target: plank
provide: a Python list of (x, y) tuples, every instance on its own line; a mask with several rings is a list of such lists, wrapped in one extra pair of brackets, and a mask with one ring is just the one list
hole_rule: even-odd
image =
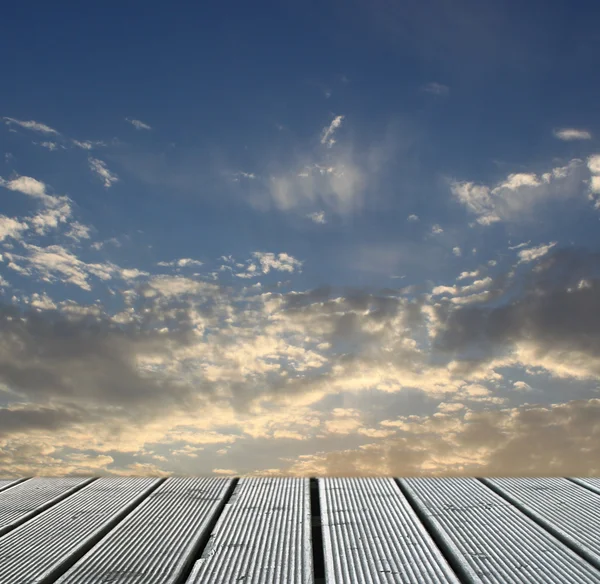
[(90, 483), (93, 479), (77, 477), (53, 478), (35, 477), (0, 493), (0, 537), (37, 514), (62, 500), (86, 484)]
[(443, 547), (465, 565), (463, 581), (503, 584), (541, 583), (598, 584), (600, 580), (600, 571), (578, 556), (544, 529), (536, 524), (514, 506), (477, 480), (470, 478), (417, 478), (400, 480), (401, 485)]
[(109, 582), (134, 582), (138, 584), (175, 584), (193, 562), (200, 543), (208, 534), (213, 516), (218, 512), (232, 482), (229, 478), (191, 478), (175, 477), (168, 479), (153, 492), (97, 545), (84, 556), (67, 572), (57, 580), (55, 584), (99, 584)]
[(326, 584), (364, 583), (369, 584), (394, 582), (412, 584), (459, 584), (458, 579), (392, 478), (325, 478), (319, 480), (322, 527), (324, 547)]
[(20, 478), (18, 479), (0, 479), (0, 492), (1, 492), (12, 487), (21, 482), (26, 480), (28, 480), (24, 478)]
[(23, 524), (0, 538), (0, 583), (5, 584), (20, 584), (34, 582), (38, 584), (49, 584), (93, 545), (120, 519), (160, 483), (160, 479), (136, 477), (104, 477), (95, 480), (82, 489)]
[(187, 581), (188, 584), (228, 584), (241, 581), (245, 584), (313, 584), (309, 479), (295, 478), (241, 478), (233, 495), (216, 525), (208, 545)]
[(564, 478), (498, 478), (484, 480), (485, 483), (496, 489), (515, 505), (589, 561), (600, 569), (600, 495), (590, 491)]

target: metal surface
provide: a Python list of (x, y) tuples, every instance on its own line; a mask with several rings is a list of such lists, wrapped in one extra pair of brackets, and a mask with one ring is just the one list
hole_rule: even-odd
[(327, 584), (401, 582), (415, 584), (459, 583), (458, 579), (406, 500), (393, 479), (385, 478), (354, 479), (349, 478), (326, 478), (320, 480), (320, 500)]
[(570, 478), (569, 480), (583, 486), (588, 489), (600, 494), (600, 478)]
[(313, 584), (309, 480), (298, 478), (268, 478), (262, 479), (242, 478), (216, 526), (210, 541), (201, 559), (197, 562), (187, 584), (230, 584), (237, 581), (246, 584)]
[(92, 480), (91, 478), (84, 478), (69, 477), (65, 478), (34, 478), (16, 485), (11, 488), (0, 493), (0, 536), (16, 527), (30, 518), (63, 499)]
[(470, 581), (501, 584), (510, 583), (549, 583), (600, 584), (600, 571), (577, 555), (512, 505), (476, 479), (465, 478), (423, 479), (401, 479), (401, 483), (432, 530), (445, 548), (466, 563), (465, 575)]
[(107, 477), (95, 480), (63, 501), (53, 506), (0, 538), (0, 583), (5, 584), (44, 584), (55, 581), (57, 575), (83, 552), (94, 543), (157, 484), (158, 478), (117, 478)]
[(327, 478), (316, 480), (291, 478), (195, 478), (74, 477), (61, 479), (36, 478), (0, 481), (0, 524), (11, 528), (0, 536), (0, 584), (473, 584), (600, 584), (600, 570), (594, 565), (600, 553), (600, 479), (458, 479)]
[(0, 492), (1, 492), (17, 484), (26, 479), (0, 479)]
[(56, 584), (99, 584), (109, 582), (134, 582), (138, 584), (171, 584), (176, 582), (193, 561), (200, 541), (210, 527), (210, 519), (217, 513), (231, 483), (231, 479), (217, 478), (170, 478), (151, 494), (130, 514), (62, 577), (58, 580)]
[(558, 537), (574, 550), (600, 569), (600, 495), (590, 491), (564, 478), (499, 478), (483, 480), (497, 490), (505, 497), (553, 534)]

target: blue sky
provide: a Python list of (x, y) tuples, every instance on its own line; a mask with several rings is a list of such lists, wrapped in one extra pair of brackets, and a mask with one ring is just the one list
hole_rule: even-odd
[[(599, 295), (600, 144), (597, 9), (594, 3), (445, 1), (329, 0), (325, 2), (206, 3), (198, 6), (107, 2), (62, 10), (40, 2), (6, 8), (0, 57), (6, 88), (0, 100), (0, 313), (0, 474), (128, 473), (229, 474), (595, 473), (600, 453), (589, 439), (600, 426)], [(547, 453), (548, 428), (553, 428), (554, 454)]]

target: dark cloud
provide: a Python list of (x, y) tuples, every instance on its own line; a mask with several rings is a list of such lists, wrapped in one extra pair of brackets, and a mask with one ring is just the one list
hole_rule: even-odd
[(379, 441), (361, 448), (306, 455), (284, 470), (285, 473), (349, 476), (379, 475), (408, 476), (414, 475), (551, 476), (597, 476), (600, 471), (600, 399), (590, 399), (546, 406), (530, 405), (508, 410), (490, 410), (467, 414), (464, 418), (456, 415), (439, 415), (435, 417), (416, 417), (407, 421), (400, 436)]
[[(600, 270), (600, 254), (587, 252), (583, 250), (559, 250), (533, 267), (504, 292), (500, 302), (496, 300), (492, 306), (485, 304), (470, 305), (450, 310), (446, 308), (437, 312), (444, 326), (433, 344), (434, 349), (461, 358), (468, 356), (473, 363), (492, 359), (508, 351), (518, 342), (525, 341), (535, 346), (538, 358), (553, 352), (565, 353), (578, 352), (595, 359), (600, 355), (600, 281), (597, 277)], [(600, 376), (600, 368), (593, 365), (592, 372)]]
[(21, 311), (17, 307), (0, 307), (0, 380), (13, 391), (39, 404), (46, 404), (52, 401), (106, 408), (134, 408), (137, 415), (151, 415), (173, 408), (188, 408), (194, 400), (190, 389), (170, 383), (159, 375), (143, 375), (136, 364), (139, 355), (169, 357), (169, 343), (177, 343), (176, 337), (170, 338), (155, 331), (142, 329), (139, 325), (117, 325), (105, 317), (68, 317), (56, 311)]

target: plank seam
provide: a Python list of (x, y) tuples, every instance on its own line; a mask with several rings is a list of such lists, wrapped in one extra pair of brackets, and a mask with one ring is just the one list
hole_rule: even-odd
[(470, 573), (468, 569), (461, 563), (458, 550), (454, 550), (453, 547), (446, 538), (440, 528), (426, 515), (421, 507), (416, 501), (410, 489), (407, 488), (400, 479), (394, 478), (395, 483), (420, 521), (425, 529), (432, 539), (453, 571), (461, 584), (481, 584), (479, 578)]
[(320, 501), (319, 482), (317, 478), (312, 477), (309, 479), (310, 491), (311, 532), (313, 577), (314, 584), (323, 584), (326, 582), (325, 573), (325, 566), (323, 542), (322, 523)]
[(31, 479), (33, 477), (25, 477), (23, 478), (17, 479), (16, 478), (14, 482), (8, 484), (3, 487), (0, 487), (0, 492), (2, 492), (12, 488), (26, 481)]
[[(167, 478), (159, 478), (157, 482), (136, 499), (133, 504), (128, 505), (112, 518), (103, 529), (100, 530), (86, 545), (79, 549), (72, 555), (67, 558), (51, 573), (39, 580), (36, 584), (53, 584), (60, 578), (97, 544), (113, 529), (141, 504), (146, 500), (148, 496), (158, 488)], [(87, 483), (87, 486), (93, 483)]]
[(537, 525), (553, 536), (578, 556), (591, 564), (600, 570), (600, 562), (597, 557), (589, 552), (575, 540), (555, 527), (549, 522), (530, 509), (511, 495), (505, 492), (499, 487), (491, 482), (486, 478), (477, 478), (481, 483), (512, 505), (534, 522)]
[(210, 519), (202, 536), (198, 541), (194, 552), (190, 554), (189, 559), (185, 568), (181, 572), (174, 584), (184, 584), (192, 579), (191, 578), (198, 569), (198, 561), (201, 559), (214, 531), (215, 527), (225, 508), (231, 499), (239, 481), (239, 477), (234, 477), (231, 481), (224, 496)]
[(67, 498), (91, 483), (97, 478), (95, 477), (76, 485), (53, 499), (44, 503), (24, 516), (16, 520), (10, 524), (0, 529), (0, 537), (1, 537), (27, 522), (33, 519), (57, 504), (63, 501)]

